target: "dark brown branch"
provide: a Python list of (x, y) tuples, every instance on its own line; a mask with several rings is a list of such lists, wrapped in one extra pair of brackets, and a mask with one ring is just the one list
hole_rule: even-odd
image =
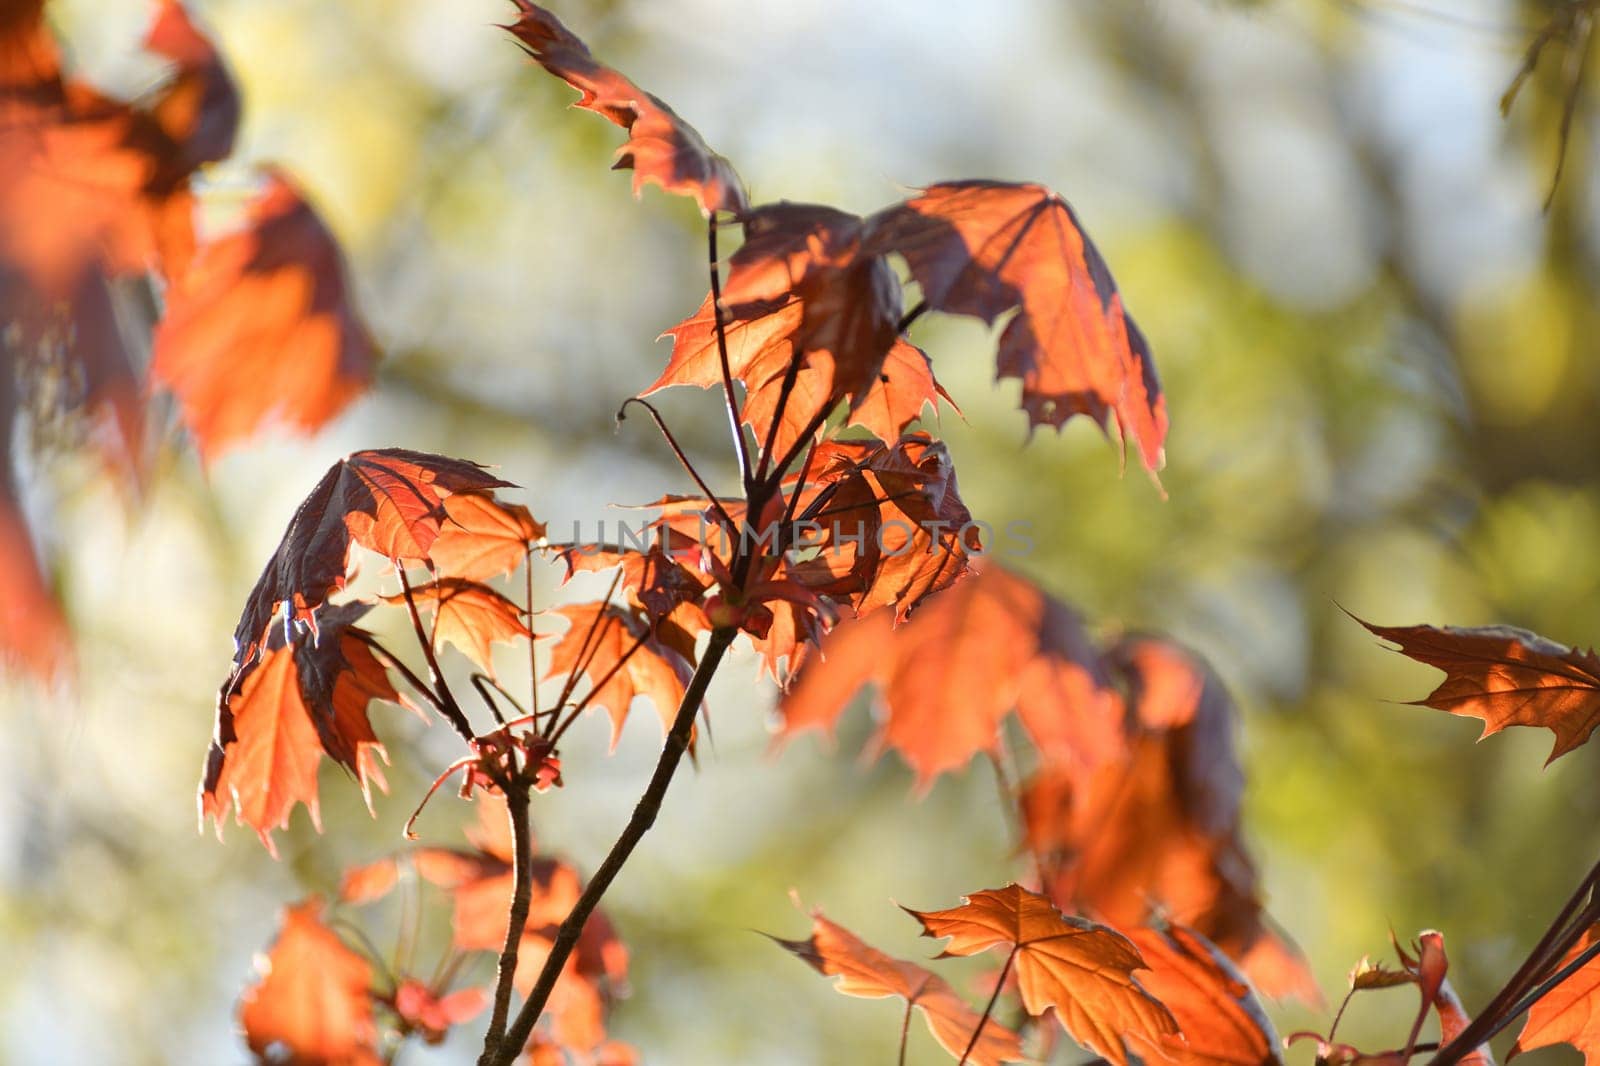
[(897, 335), (904, 334), (915, 321), (931, 309), (925, 300), (921, 300), (903, 315), (897, 324), (896, 331)]
[(713, 629), (708, 646), (686, 689), (653, 774), (628, 823), (561, 926), (536, 983), (513, 1022), (498, 1041), (487, 1041), (478, 1066), (509, 1066), (524, 1047), (590, 915), (635, 848), (654, 823), (666, 791), (689, 744), (699, 705), (737, 630), (730, 628)]
[(397, 565), (396, 569), (401, 583), (404, 597), (417, 639), (429, 669), (429, 677), (442, 714), (463, 739), (471, 744), (476, 737), (471, 725), (447, 685), (436, 655), (432, 636), (423, 625), (410, 583), (403, 566)]
[(500, 1043), (505, 1033), (521, 941), (531, 905), (531, 873), (532, 849), (528, 810), (529, 799), (527, 786), (517, 781), (507, 791), (507, 805), (513, 841), (513, 872), (514, 890), (505, 942), (498, 963), (492, 1015), (486, 1039), (486, 1046), (494, 1046)]
[(1517, 1015), (1510, 1013), (1529, 991), (1544, 979), (1590, 926), (1600, 919), (1600, 896), (1596, 896), (1596, 888), (1600, 883), (1600, 862), (1597, 862), (1578, 886), (1524, 962), (1466, 1028), (1445, 1044), (1427, 1066), (1452, 1066), (1471, 1052)]

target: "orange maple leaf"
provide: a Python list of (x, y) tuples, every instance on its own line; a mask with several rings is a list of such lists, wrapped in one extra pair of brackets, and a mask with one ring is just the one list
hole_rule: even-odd
[(995, 750), (1003, 717), (1014, 708), (1044, 758), (1089, 768), (1123, 755), (1122, 701), (1076, 613), (1027, 580), (992, 564), (931, 599), (898, 628), (887, 611), (840, 625), (802, 665), (779, 704), (783, 740), (810, 728), (830, 733), (852, 696), (867, 683), (876, 683), (884, 716), (876, 743), (900, 751), (925, 788), (938, 774), (964, 766), (976, 753)]
[[(852, 933), (824, 917), (820, 910), (812, 911), (812, 936), (799, 942), (772, 938), (823, 975), (841, 978), (833, 985), (839, 993), (865, 998), (901, 997), (909, 1007), (920, 1010), (937, 1043), (957, 1059), (965, 1053), (982, 1016), (964, 1001), (944, 979), (917, 964), (890, 957), (860, 940)], [(964, 1060), (979, 1066), (991, 1066), (1023, 1060), (1021, 1044), (1016, 1034), (992, 1020), (987, 1022), (977, 1043)]]
[(250, 1049), (265, 1061), (285, 1061), (303, 1066), (376, 1066), (383, 1061), (376, 1052), (377, 1032), (373, 1019), (371, 994), (372, 968), (368, 961), (345, 945), (321, 920), (322, 902), (315, 896), (285, 910), (278, 939), (260, 965), (261, 981), (245, 992), (238, 1012)]
[[(494, 589), (479, 582), (455, 577), (440, 577), (434, 581), (410, 590), (419, 609), (431, 611), (435, 619), (433, 633), (435, 643), (450, 643), (462, 652), (480, 669), (490, 676), (494, 676), (491, 644), (498, 642), (512, 642), (532, 635), (520, 606)], [(405, 594), (386, 596), (384, 601), (391, 604), (405, 604)]]
[[(740, 419), (752, 428), (758, 441), (765, 442), (771, 432), (774, 454), (788, 453), (819, 412), (831, 411), (838, 402), (832, 353), (825, 351), (805, 352), (795, 346), (806, 308), (803, 300), (793, 299), (764, 314), (759, 307), (738, 318), (725, 312), (724, 331), (732, 377), (746, 386)], [(846, 424), (861, 427), (885, 443), (892, 443), (931, 405), (936, 407), (940, 399), (955, 406), (935, 378), (926, 354), (901, 338), (895, 338), (860, 402), (851, 405)], [(668, 364), (658, 380), (640, 394), (645, 397), (670, 386), (691, 385), (708, 388), (721, 386), (720, 356), (710, 296), (693, 315), (662, 333), (674, 340)], [(803, 360), (785, 396), (784, 384), (792, 359)], [(777, 428), (772, 428), (780, 397), (786, 399)]]
[(1061, 914), (1047, 897), (1012, 884), (997, 890), (984, 890), (967, 895), (960, 906), (947, 910), (924, 912), (906, 909), (923, 924), (925, 936), (950, 940), (943, 955), (968, 956), (996, 948), (1007, 950), (1009, 968), (1014, 969), (1024, 1007), (1035, 1017), (1052, 1008), (1071, 1037), (1118, 1066), (1129, 1066), (1125, 1039), (1159, 1048), (1165, 1037), (1178, 1035), (1179, 1027), (1171, 1012), (1139, 984), (1132, 972), (1148, 968), (1137, 948), (1123, 935), (1106, 926)]
[(582, 93), (575, 106), (596, 112), (629, 133), (629, 138), (616, 154), (615, 168), (634, 168), (634, 189), (636, 196), (646, 182), (654, 182), (669, 192), (694, 197), (708, 217), (721, 210), (741, 214), (749, 207), (742, 184), (728, 161), (710, 150), (698, 133), (660, 99), (642, 89), (616, 71), (596, 61), (584, 43), (572, 33), (551, 13), (528, 0), (514, 0), (519, 19), (506, 28), (517, 38), (532, 59)]
[(429, 557), (436, 571), (444, 576), (481, 581), (509, 573), (525, 562), (529, 547), (546, 536), (546, 525), (535, 520), (526, 507), (498, 500), (490, 493), (453, 494), (443, 501), (448, 521), (441, 523), (439, 535), (429, 550)]
[[(1586, 1066), (1593, 1066), (1600, 1057), (1600, 957), (1591, 959), (1560, 983), (1532, 1007), (1523, 1028), (1507, 1055), (1508, 1060), (1526, 1051), (1555, 1044), (1568, 1043), (1584, 1055)], [(1568, 952), (1556, 969), (1561, 969), (1575, 961), (1577, 957), (1600, 941), (1600, 923), (1590, 927)]]
[(379, 355), (355, 310), (342, 256), (332, 234), (286, 174), (272, 170), (264, 190), (252, 204), (243, 228), (201, 246), (193, 263), (168, 293), (166, 311), (156, 330), (151, 367), (152, 380), (175, 393), (184, 419), (203, 458), (209, 459), (273, 422), (306, 433), (327, 423), (368, 386)]
[(1240, 804), (1244, 781), (1232, 739), (1237, 714), (1225, 687), (1193, 653), (1163, 638), (1136, 635), (1122, 638), (1106, 652), (1106, 660), (1128, 689), (1130, 737), (1126, 755), (1083, 774), (1067, 766), (1048, 766), (1024, 787), (1021, 798), (1028, 843), (1042, 864), (1049, 894), (1063, 906), (1094, 915), (1122, 929), (1144, 924), (1156, 906), (1173, 920), (1196, 929), (1232, 957), (1267, 995), (1319, 999), (1315, 982), (1298, 950), (1268, 921), (1259, 897), (1259, 875), (1244, 845)]
[(316, 627), (315, 611), (332, 592), (345, 586), (351, 548), (359, 545), (399, 564), (431, 562), (429, 553), (448, 515), (443, 502), (450, 494), (484, 492), (509, 485), (471, 462), (401, 449), (381, 449), (356, 452), (334, 464), (295, 511), (281, 541), (250, 594), (235, 633), (235, 672), (250, 662), (280, 606), (288, 604), (288, 621), (304, 621)]
[[(1181, 1039), (1167, 1034), (1156, 1047), (1145, 1045), (1142, 1055), (1146, 1060), (1165, 1059), (1183, 1066), (1274, 1066), (1281, 1062), (1277, 1035), (1246, 980), (1223, 953), (1197, 932), (1177, 924), (1160, 929), (1146, 927), (1132, 930), (1128, 935), (1150, 969), (1140, 974), (1140, 984), (1171, 1011), (1181, 1030)], [(1138, 1047), (1146, 1038), (1137, 1035), (1133, 1041)]]
[(662, 720), (664, 730), (670, 729), (692, 671), (684, 657), (654, 637), (647, 622), (635, 613), (607, 602), (564, 605), (547, 612), (565, 619), (570, 625), (552, 647), (544, 672), (545, 678), (567, 675), (584, 675), (592, 686), (584, 701), (587, 705), (605, 707), (612, 724), (611, 743), (614, 749), (634, 698), (648, 697)]
[(238, 822), (252, 826), (268, 850), (277, 855), (270, 832), (285, 827), (294, 805), (304, 802), (320, 832), (317, 774), (324, 753), (355, 774), (370, 804), (369, 780), (385, 786), (376, 758), (384, 752), (367, 717), (367, 705), (374, 699), (398, 702), (399, 696), (366, 641), (366, 634), (354, 624), (368, 608), (360, 604), (323, 610), (318, 638), (284, 643), (281, 632), (275, 632), (260, 656), (228, 681), (219, 696), (213, 739), (208, 752), (198, 796), (201, 821), (212, 819), (219, 835), (230, 807)]
[(1152, 474), (1161, 467), (1168, 420), (1148, 344), (1125, 308), (1107, 265), (1064, 199), (1039, 185), (964, 180), (931, 186), (916, 197), (872, 216), (866, 248), (904, 256), (929, 308), (973, 316), (991, 324), (1006, 311), (1017, 310), (999, 339), (998, 375), (1022, 381), (1022, 405), (1032, 425), (1060, 426), (1073, 415), (1086, 413), (1108, 431), (1113, 414), (1120, 440), (1133, 439)]
[(1584, 744), (1600, 724), (1600, 659), (1593, 652), (1565, 646), (1528, 631), (1508, 626), (1468, 628), (1427, 626), (1387, 627), (1356, 620), (1377, 636), (1395, 643), (1406, 656), (1444, 671), (1447, 676), (1430, 695), (1415, 702), (1457, 715), (1481, 718), (1485, 724), (1481, 736), (1486, 737), (1510, 726), (1544, 727), (1554, 732), (1556, 740), (1546, 764)]

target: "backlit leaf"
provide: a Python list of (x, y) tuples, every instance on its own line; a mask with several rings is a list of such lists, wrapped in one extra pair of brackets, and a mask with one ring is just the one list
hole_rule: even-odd
[(944, 911), (907, 911), (922, 923), (925, 936), (948, 939), (945, 955), (969, 956), (996, 948), (1010, 954), (1024, 1008), (1035, 1017), (1052, 1008), (1072, 1039), (1119, 1066), (1127, 1066), (1129, 1058), (1123, 1041), (1134, 1040), (1148, 1046), (1160, 1046), (1164, 1038), (1180, 1032), (1172, 1013), (1138, 984), (1133, 971), (1149, 968), (1135, 946), (1125, 936), (1108, 927), (1082, 919), (1062, 915), (1046, 897), (1015, 885), (968, 894), (960, 906)]

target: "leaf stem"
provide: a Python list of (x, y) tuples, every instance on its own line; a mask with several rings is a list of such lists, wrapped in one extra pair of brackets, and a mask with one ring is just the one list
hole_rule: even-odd
[(931, 309), (924, 298), (906, 312), (899, 321), (896, 328), (897, 335), (904, 334), (914, 322)]
[(508, 723), (491, 693), (496, 693), (507, 701), (516, 710), (518, 719), (524, 719), (537, 717), (528, 713), (517, 700), (491, 677), (481, 672), (475, 672), (470, 678), (471, 684), (498, 724), (502, 727)]
[(624, 830), (559, 928), (537, 982), (512, 1023), (498, 1040), (487, 1040), (478, 1066), (509, 1066), (526, 1043), (545, 1006), (588, 919), (641, 839), (654, 824), (665, 794), (686, 750), (699, 708), (711, 680), (738, 631), (728, 626), (712, 630), (707, 648), (687, 686), (653, 774)]
[(698, 487), (721, 519), (731, 531), (735, 528), (731, 517), (687, 457), (657, 409), (651, 403), (638, 397), (631, 397), (622, 404), (617, 413), (617, 420), (622, 421), (625, 417), (624, 413), (630, 404), (638, 404), (646, 409), (681, 465)]
[(897, 1066), (905, 1066), (906, 1060), (910, 1024), (915, 1002), (908, 998), (902, 1021), (900, 1032)]
[(769, 475), (774, 482), (781, 481), (783, 474), (799, 457), (802, 451), (813, 443), (815, 435), (825, 422), (831, 411), (823, 410), (816, 413), (802, 430), (790, 448), (778, 462)]
[(708, 263), (714, 325), (717, 342), (725, 404), (740, 469), (742, 482), (748, 494), (754, 482), (748, 447), (743, 431), (737, 399), (734, 389), (721, 297), (721, 284), (717, 234), (719, 229), (714, 214), (708, 221)]
[(464, 740), (471, 744), (475, 737), (472, 727), (446, 683), (436, 655), (431, 636), (423, 625), (411, 586), (403, 566), (397, 565), (396, 569), (400, 580), (404, 597), (417, 639), (427, 663), (434, 693), (438, 698), (436, 703), (441, 713)]
[(529, 634), (530, 704), (535, 720), (540, 713), (539, 698), (539, 677), (537, 665), (537, 639), (534, 633), (534, 580), (532, 566), (534, 549), (531, 541), (525, 545), (525, 557), (524, 561), (526, 604), (526, 623)]
[(604, 689), (617, 674), (623, 669), (631, 658), (647, 643), (649, 636), (648, 632), (635, 638), (634, 642), (603, 675), (593, 682), (590, 688), (583, 698), (575, 703), (565, 720), (560, 723), (548, 737), (549, 743), (553, 746), (557, 744), (564, 733), (591, 703), (597, 693)]
[(1020, 945), (1013, 945), (998, 976), (994, 990), (965, 1049), (958, 1062), (958, 1066), (965, 1066), (975, 1048), (992, 1014), (998, 998), (1001, 993)]
[(421, 696), (443, 717), (449, 717), (443, 702), (428, 684), (424, 681), (390, 650), (369, 633), (349, 631), (355, 636), (388, 668), (398, 673), (417, 694)]
[(780, 390), (764, 442), (753, 478), (753, 482), (760, 483), (765, 477), (772, 458), (771, 453), (776, 441), (777, 434), (798, 377), (805, 353), (796, 345), (793, 351), (780, 386)]

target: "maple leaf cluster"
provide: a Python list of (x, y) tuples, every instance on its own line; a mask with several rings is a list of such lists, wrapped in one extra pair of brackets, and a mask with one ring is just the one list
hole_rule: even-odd
[(1013, 712), (1031, 744), (1031, 771), (1014, 793), (1024, 843), (1040, 887), (1058, 906), (1131, 930), (1158, 913), (1199, 932), (1229, 953), (1269, 995), (1317, 996), (1304, 961), (1262, 911), (1257, 873), (1243, 842), (1240, 808), (1243, 778), (1233, 746), (1236, 712), (1223, 686), (1193, 653), (1161, 637), (1130, 635), (1097, 647), (1077, 613), (1026, 579), (991, 564), (932, 601), (899, 628), (871, 618), (839, 626), (802, 664), (780, 702), (780, 742), (812, 729), (829, 735), (857, 692), (870, 685), (876, 694), (880, 725), (872, 747), (895, 749), (911, 766), (924, 790), (941, 773), (959, 769), (980, 753), (1007, 765), (1002, 725)]
[[(370, 381), (378, 352), (352, 304), (341, 253), (333, 237), (286, 172), (267, 167), (261, 190), (235, 230), (198, 235), (196, 176), (233, 152), (240, 99), (224, 60), (176, 0), (158, 0), (143, 46), (170, 65), (170, 75), (150, 98), (136, 105), (112, 98), (63, 72), (58, 46), (45, 22), (44, 0), (19, 0), (0, 17), (0, 644), (0, 660), (47, 679), (61, 673), (70, 657), (70, 631), (50, 589), (20, 507), (13, 442), (18, 426), (65, 427), (90, 438), (115, 471), (137, 475), (144, 465), (145, 394), (157, 387), (175, 396), (181, 420), (206, 460), (271, 424), (312, 431), (340, 412)], [(150, 337), (149, 389), (134, 360), (136, 320)]]
[[(399, 1044), (412, 1037), (429, 1044), (442, 1044), (451, 1028), (473, 1021), (491, 1005), (491, 989), (457, 981), (488, 953), (501, 951), (515, 886), (513, 845), (504, 799), (485, 795), (476, 801), (476, 821), (465, 830), (471, 848), (418, 847), (347, 871), (338, 891), (339, 925), (353, 925), (349, 910), (375, 903), (394, 891), (443, 893), (450, 901), (452, 934), (434, 978), (422, 980), (408, 949), (397, 949), (395, 959), (371, 957), (373, 936), (363, 934), (351, 945), (325, 917), (325, 903), (316, 896), (286, 908), (277, 941), (258, 964), (260, 978), (241, 999), (239, 1016), (249, 1048), (268, 1062), (363, 1064), (389, 1061)], [(546, 1024), (535, 1032), (525, 1049), (529, 1066), (629, 1066), (637, 1060), (632, 1047), (610, 1038), (605, 1027), (614, 998), (626, 991), (628, 954), (602, 913), (585, 928), (582, 942), (561, 977)], [(525, 992), (554, 938), (556, 927), (583, 887), (577, 871), (557, 858), (537, 854), (531, 861), (528, 917), (519, 945), (514, 986)]]
[[(935, 600), (903, 627), (858, 622), (838, 627), (802, 665), (780, 704), (784, 736), (810, 729), (829, 731), (860, 687), (877, 688), (880, 727), (874, 746), (896, 748), (917, 773), (921, 785), (985, 752), (1007, 766), (1001, 722), (1013, 710), (1032, 745), (1034, 773), (1018, 790), (1022, 834), (1041, 892), (1016, 885), (973, 893), (958, 908), (911, 913), (930, 936), (951, 938), (946, 955), (1002, 949), (1007, 957), (981, 1014), (920, 964), (891, 959), (814, 912), (811, 939), (781, 942), (850, 995), (899, 998), (923, 1012), (938, 1044), (963, 1063), (1023, 1061), (1023, 1036), (991, 1020), (998, 998), (1012, 985), (1029, 1019), (1053, 1012), (1071, 1038), (1111, 1063), (1140, 1059), (1245, 1066), (1281, 1062), (1277, 1039), (1252, 989), (1316, 1000), (1318, 991), (1298, 953), (1263, 915), (1239, 832), (1238, 806), (1243, 780), (1231, 744), (1232, 705), (1216, 678), (1193, 654), (1159, 637), (1126, 635), (1098, 652), (1073, 613), (1018, 576), (990, 567)], [(1525, 963), (1474, 1019), (1450, 985), (1443, 934), (1425, 930), (1409, 950), (1394, 942), (1399, 969), (1361, 959), (1327, 1034), (1294, 1032), (1284, 1044), (1313, 1041), (1319, 1066), (1406, 1066), (1423, 1050), (1436, 1050), (1435, 1065), (1494, 1066), (1487, 1039), (1526, 1013), (1526, 1021), (1508, 1055), (1565, 1042), (1592, 1059), (1599, 1054), (1600, 867), (1597, 863)], [(1446, 679), (1420, 704), (1483, 719), (1485, 737), (1511, 725), (1549, 728), (1557, 737), (1552, 759), (1574, 750), (1593, 734), (1600, 675), (1594, 655), (1514, 628), (1387, 627), (1362, 623), (1408, 656), (1446, 672)], [(1405, 1041), (1388, 1050), (1368, 1051), (1337, 1040), (1338, 1024), (1357, 993), (1415, 986), (1421, 1000)], [(1428, 1015), (1437, 1016), (1439, 1043), (1420, 1042)]]
[(940, 394), (924, 354), (904, 340), (903, 294), (889, 257), (903, 258), (922, 295), (918, 309), (973, 316), (989, 324), (1011, 314), (998, 345), (997, 374), (1018, 379), (1030, 425), (1060, 426), (1074, 414), (1086, 414), (1123, 440), (1132, 437), (1148, 470), (1158, 470), (1168, 421), (1148, 344), (1128, 313), (1105, 262), (1066, 202), (1043, 186), (985, 181), (944, 182), (865, 218), (823, 205), (785, 202), (753, 206), (732, 166), (667, 105), (600, 61), (552, 13), (526, 0), (514, 0), (519, 18), (507, 28), (537, 63), (581, 92), (575, 106), (598, 113), (629, 132), (614, 165), (635, 170), (635, 192), (646, 182), (695, 199), (709, 220), (727, 214), (740, 224), (746, 241), (730, 260), (726, 287), (712, 293), (695, 314), (667, 332), (675, 339), (672, 361), (650, 391), (680, 383), (710, 387), (730, 376), (747, 390), (739, 415), (767, 451), (783, 451), (815, 431), (838, 403), (849, 401), (849, 420), (888, 442)]
[(1196, 1066), (1261, 1066), (1279, 1062), (1276, 1035), (1251, 987), (1222, 953), (1199, 933), (1177, 924), (1140, 928), (1127, 935), (1101, 923), (1062, 914), (1047, 897), (1013, 883), (1002, 888), (970, 893), (958, 907), (937, 911), (908, 911), (921, 925), (925, 936), (948, 941), (941, 958), (1003, 951), (1006, 956), (986, 1009), (978, 1013), (942, 979), (920, 964), (894, 959), (863, 942), (816, 911), (810, 939), (778, 942), (825, 976), (836, 977), (839, 993), (869, 998), (900, 997), (923, 1014), (936, 1041), (957, 1060), (987, 1066), (1026, 1060), (1021, 1035), (990, 1019), (1000, 992), (1014, 987), (1029, 1018), (1054, 1017), (1075, 1041), (1117, 1066), (1127, 1066), (1133, 1057)]
[[(929, 309), (1007, 323), (999, 340), (997, 375), (1019, 379), (1029, 424), (1058, 426), (1079, 412), (1134, 443), (1152, 474), (1159, 466), (1167, 419), (1148, 350), (1099, 254), (1064, 201), (1042, 186), (977, 181), (939, 184), (866, 218), (807, 203), (753, 204), (733, 168), (667, 105), (600, 61), (547, 10), (520, 0), (512, 33), (536, 62), (580, 91), (579, 104), (628, 131), (616, 164), (699, 203), (708, 223), (711, 292), (698, 311), (673, 328), (667, 368), (631, 405), (647, 410), (700, 492), (656, 500), (648, 545), (550, 543), (532, 514), (495, 496), (507, 484), (472, 462), (398, 449), (359, 451), (336, 463), (301, 503), (243, 607), (199, 792), (201, 816), (221, 826), (229, 811), (267, 843), (300, 803), (318, 820), (317, 772), (325, 755), (367, 788), (381, 779), (382, 745), (367, 715), (373, 700), (433, 710), (459, 734), (468, 751), (433, 786), (461, 774), (461, 795), (506, 804), (511, 828), (471, 853), (429, 847), (352, 872), (345, 902), (381, 895), (405, 868), (451, 895), (457, 951), (502, 950), (486, 1057), (617, 1061), (599, 1022), (604, 989), (622, 981), (622, 957), (570, 868), (525, 860), (529, 795), (562, 783), (558, 744), (590, 707), (607, 711), (614, 743), (637, 697), (650, 698), (664, 722), (666, 775), (691, 743), (705, 685), (732, 638), (746, 636), (773, 677), (788, 675), (831, 627), (876, 626), (895, 634), (924, 632), (919, 605), (938, 594), (964, 597), (970, 558), (984, 548), (943, 444), (914, 424), (948, 397), (906, 330)], [(438, 1035), (463, 1009), (444, 989), (397, 976), (383, 999), (323, 929), (327, 976), (345, 988), (338, 1049), (295, 1042), (326, 1027), (259, 1004), (278, 1001), (270, 974), (244, 1008), (253, 1048), (284, 1042), (299, 1061), (356, 1061), (377, 1050), (374, 1004), (398, 1018), (401, 1034)], [(246, 290), (239, 280), (259, 251), (234, 243), (172, 285), (175, 309), (157, 336), (184, 355), (157, 360), (206, 440), (229, 440), (247, 421), (221, 415), (203, 367), (223, 342), (212, 318), (181, 303), (273, 305), (301, 291), (285, 280)], [(715, 494), (646, 397), (675, 384), (721, 388), (744, 492)], [(1100, 738), (1061, 726), (1049, 705), (1083, 684), (1073, 663), (1041, 663), (1030, 677), (1029, 719), (1057, 746), (1093, 761)], [(531, 567), (548, 554), (571, 576), (608, 571), (612, 584), (600, 599), (535, 608)], [(377, 605), (407, 612), (422, 663), (397, 655), (360, 622)], [(493, 645), (521, 642), (531, 656), (530, 705), (523, 706), (496, 680)], [(447, 644), (468, 659), (482, 717), (470, 717), (440, 662)], [(1112, 979), (1156, 1040), (1172, 1020), (1125, 976)], [(381, 558), (399, 591), (356, 596), (352, 580), (365, 554)], [(336, 409), (340, 396), (286, 383), (309, 424)], [(1125, 970), (1137, 953), (1114, 933), (1094, 931), (1084, 942)], [(1054, 949), (1019, 942), (1017, 972), (1032, 990)], [(292, 912), (283, 937), (292, 947), (318, 919), (312, 904)], [(724, 265), (715, 250), (720, 228), (737, 225), (744, 240)], [(520, 567), (530, 571), (520, 603), (494, 584)], [(292, 206), (274, 191), (261, 205), (261, 227)], [(1016, 1040), (995, 1027), (981, 1054), (1010, 1052)], [(506, 1007), (513, 990), (529, 999), (509, 1026)], [(938, 1017), (959, 1015), (946, 988)], [(359, 346), (349, 330), (331, 329), (343, 347)], [(906, 284), (920, 291), (920, 303), (906, 311)], [(261, 333), (268, 345), (300, 339)]]
[[(1196, 654), (1159, 635), (1094, 640), (1075, 611), (1020, 575), (972, 561), (983, 550), (945, 446), (916, 423), (949, 398), (907, 331), (928, 310), (1000, 322), (995, 373), (1018, 380), (1029, 426), (1059, 426), (1083, 413), (1158, 471), (1168, 422), (1150, 351), (1100, 254), (1065, 201), (1043, 186), (978, 180), (939, 183), (866, 217), (818, 204), (754, 203), (733, 168), (666, 104), (600, 61), (546, 9), (518, 0), (511, 33), (536, 63), (580, 92), (578, 104), (627, 131), (615, 165), (698, 204), (707, 223), (709, 295), (666, 333), (673, 347), (660, 377), (623, 407), (647, 412), (699, 492), (657, 498), (643, 544), (553, 544), (529, 511), (496, 495), (509, 484), (473, 462), (394, 448), (356, 452), (333, 465), (298, 508), (242, 610), (200, 788), (201, 821), (235, 815), (267, 843), (301, 803), (316, 822), (322, 757), (381, 789), (383, 747), (367, 715), (373, 700), (434, 711), (466, 745), (426, 795), (457, 775), (480, 816), (467, 848), (423, 846), (348, 871), (338, 906), (359, 907), (408, 884), (449, 899), (452, 952), (430, 980), (349, 946), (313, 899), (295, 906), (239, 1016), (258, 1056), (315, 1064), (382, 1062), (408, 1037), (434, 1042), (489, 1007), (483, 1063), (623, 1064), (636, 1056), (608, 1035), (610, 1004), (626, 982), (627, 954), (597, 901), (654, 819), (725, 651), (741, 635), (783, 686), (781, 740), (813, 728), (829, 734), (858, 690), (874, 689), (881, 723), (873, 747), (897, 750), (923, 789), (984, 753), (1014, 801), (1025, 882), (970, 893), (952, 909), (909, 912), (950, 956), (1004, 955), (981, 1012), (931, 969), (882, 953), (815, 911), (808, 939), (779, 942), (851, 996), (902, 999), (958, 1063), (1022, 1062), (1031, 1039), (1048, 1055), (1060, 1029), (1105, 1061), (1255, 1066), (1281, 1063), (1278, 1042), (1255, 994), (1319, 998), (1303, 957), (1267, 915), (1243, 830), (1233, 701)], [(288, 422), (313, 427), (344, 404), (367, 372), (372, 346), (346, 307), (337, 252), (289, 185), (275, 176), (244, 233), (195, 249), (183, 206), (193, 168), (227, 153), (237, 106), (215, 53), (168, 1), (149, 44), (177, 64), (178, 81), (152, 109), (136, 111), (61, 83), (36, 2), (0, 23), (5, 119), (41, 131), (17, 173), (35, 176), (91, 155), (141, 211), (82, 216), (69, 258), (39, 258), (47, 242), (0, 208), (0, 267), (56, 284), (52, 313), (76, 324), (54, 357), (76, 360), (90, 410), (105, 406), (128, 424), (121, 374), (78, 350), (104, 310), (106, 285), (136, 263), (164, 277), (169, 302), (156, 334), (155, 378), (174, 389), (204, 453), (254, 430), (267, 407), (235, 400), (215, 364), (226, 348), (282, 390), (272, 409)], [(1492, 1066), (1484, 1041), (1526, 1012), (1514, 1053), (1562, 1041), (1600, 1055), (1594, 998), (1600, 983), (1600, 864), (1523, 965), (1474, 1019), (1450, 987), (1442, 934), (1426, 931), (1393, 969), (1362, 960), (1348, 992), (1415, 986), (1421, 1001), (1409, 1034), (1391, 1050), (1367, 1053), (1335, 1039), (1342, 1010), (1316, 1044), (1319, 1064), (1405, 1066), (1428, 1045), (1434, 1066)], [(1447, 675), (1426, 705), (1484, 719), (1486, 735), (1513, 724), (1551, 728), (1557, 758), (1587, 741), (1600, 721), (1600, 659), (1516, 629), (1369, 628)], [(534, 853), (531, 796), (562, 784), (561, 739), (592, 708), (607, 713), (613, 745), (639, 697), (655, 704), (667, 741), (634, 815), (589, 883), (560, 859)], [(680, 384), (721, 391), (742, 492), (720, 495), (691, 463), (648, 396)], [(600, 598), (535, 607), (534, 560), (611, 579)], [(407, 615), (420, 663), (396, 654), (361, 622), (379, 604)], [(524, 644), (531, 674), (525, 706), (496, 679), (494, 645)], [(353, 580), (365, 554), (382, 560), (399, 591), (357, 596)], [(440, 661), (446, 645), (466, 659), (479, 708), (470, 716)], [(451, 986), (470, 955), (499, 951), (493, 989)], [(28, 542), (14, 511), (0, 506), (0, 550)], [(9, 603), (48, 600), (35, 569), (7, 593)], [(1026, 1020), (1014, 1029), (994, 1018), (997, 1001), (1013, 994)], [(316, 354), (290, 371), (272, 354), (287, 346)], [(15, 189), (48, 203), (49, 180), (27, 177)], [(725, 262), (716, 247), (725, 227), (744, 238)], [(13, 419), (22, 401), (8, 377), (2, 409)], [(1419, 1043), (1430, 1013), (1438, 1019), (1439, 1045)], [(521, 603), (503, 585), (520, 568), (525, 576)], [(262, 308), (270, 320), (228, 332)]]

